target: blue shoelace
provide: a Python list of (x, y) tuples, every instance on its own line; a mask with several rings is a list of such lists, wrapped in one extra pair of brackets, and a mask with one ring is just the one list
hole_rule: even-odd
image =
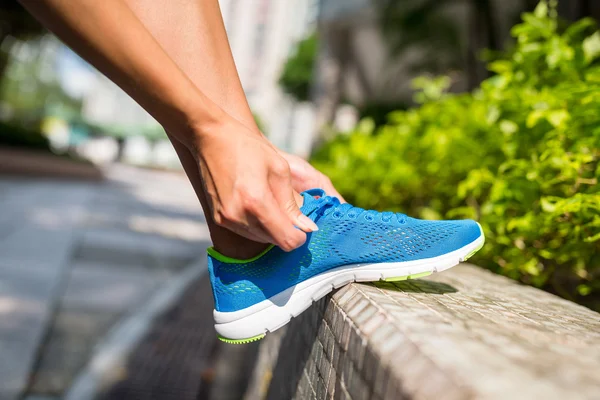
[(355, 219), (364, 214), (364, 219), (368, 221), (374, 221), (380, 214), (382, 222), (389, 222), (395, 215), (399, 223), (406, 223), (406, 215), (401, 213), (385, 212), (380, 212), (373, 210), (366, 210), (362, 208), (353, 206), (347, 203), (342, 204), (337, 197), (329, 196), (322, 196), (317, 200), (317, 204), (315, 206), (315, 212), (320, 216), (326, 216), (331, 215), (336, 218), (341, 218), (345, 215), (351, 219)]

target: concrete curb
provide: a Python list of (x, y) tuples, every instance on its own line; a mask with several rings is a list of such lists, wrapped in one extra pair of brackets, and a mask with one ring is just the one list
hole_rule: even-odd
[(178, 275), (170, 279), (140, 308), (117, 324), (96, 347), (87, 365), (78, 376), (66, 393), (64, 400), (83, 400), (92, 399), (105, 387), (110, 385), (119, 379), (129, 356), (136, 346), (144, 337), (151, 328), (154, 320), (172, 306), (182, 295), (191, 283), (202, 277), (207, 270), (206, 260), (202, 259), (192, 264)]

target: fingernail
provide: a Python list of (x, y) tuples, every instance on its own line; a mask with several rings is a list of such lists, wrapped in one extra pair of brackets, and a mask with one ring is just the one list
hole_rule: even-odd
[(298, 216), (298, 220), (306, 229), (314, 232), (319, 230), (318, 226), (311, 219), (306, 216), (302, 214)]

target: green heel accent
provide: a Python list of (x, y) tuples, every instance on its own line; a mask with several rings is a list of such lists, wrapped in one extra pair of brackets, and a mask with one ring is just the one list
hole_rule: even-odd
[(219, 340), (229, 344), (244, 344), (254, 342), (259, 340), (265, 337), (265, 334), (263, 333), (250, 338), (242, 339), (232, 339), (226, 338), (220, 335), (217, 335)]
[(431, 270), (426, 272), (409, 275), (397, 277), (395, 277), (383, 279), (383, 281), (390, 282), (401, 281), (409, 279), (414, 279), (424, 277), (432, 274)]
[(263, 256), (275, 247), (275, 246), (271, 244), (264, 250), (256, 256), (248, 259), (236, 259), (223, 255), (217, 251), (214, 247), (210, 247), (207, 249), (207, 253), (214, 258), (220, 261), (225, 263), (236, 264), (243, 264), (255, 261)]

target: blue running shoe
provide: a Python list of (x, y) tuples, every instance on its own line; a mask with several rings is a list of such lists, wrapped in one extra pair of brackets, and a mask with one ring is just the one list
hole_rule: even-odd
[(303, 192), (304, 203), (300, 210), (316, 223), (320, 230), (308, 234), (306, 243), (294, 251), (286, 252), (272, 245), (257, 256), (246, 260), (233, 259), (222, 255), (212, 248), (208, 250), (208, 263), (215, 304), (215, 328), (221, 339), (231, 343), (244, 343), (262, 338), (266, 332), (273, 332), (307, 309), (310, 305), (335, 289), (354, 281), (400, 280), (420, 277), (448, 269), (467, 259), (483, 246), (484, 236), (478, 223), (472, 220), (448, 221), (430, 221), (414, 219), (398, 213), (365, 210), (348, 204), (341, 204), (337, 198), (328, 196), (320, 188)]

